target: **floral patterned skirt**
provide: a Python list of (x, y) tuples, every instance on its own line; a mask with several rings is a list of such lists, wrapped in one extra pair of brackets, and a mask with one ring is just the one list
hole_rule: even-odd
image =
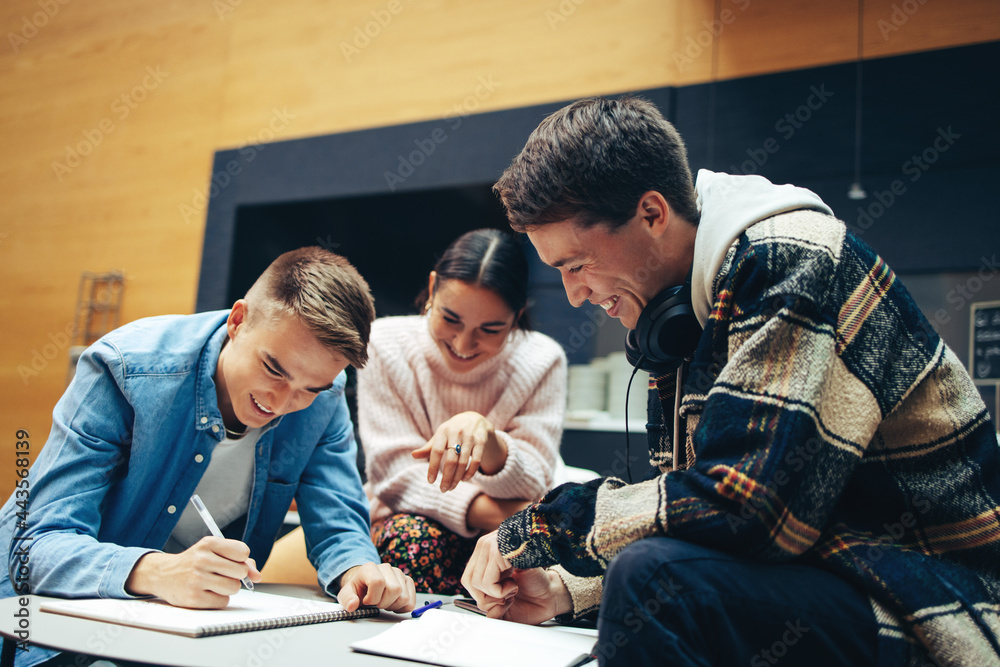
[(374, 523), (372, 527), (372, 539), (384, 563), (388, 563), (398, 568), (413, 579), (417, 592), (445, 595), (456, 595), (466, 593), (459, 580), (476, 545), (476, 538), (465, 538), (452, 532), (436, 521), (422, 516), (400, 513)]

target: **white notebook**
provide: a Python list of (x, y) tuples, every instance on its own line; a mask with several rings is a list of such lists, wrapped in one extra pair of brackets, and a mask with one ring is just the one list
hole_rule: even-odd
[(355, 651), (399, 658), (449, 667), (560, 667), (573, 664), (592, 651), (595, 644), (596, 632), (551, 626), (546, 627), (532, 626), (468, 614), (435, 609), (424, 613), (420, 618), (401, 621), (374, 637), (352, 643), (350, 647)]
[(348, 612), (338, 603), (242, 590), (233, 596), (225, 609), (191, 609), (172, 606), (158, 599), (143, 600), (101, 599), (44, 599), (39, 606), (41, 611), (115, 623), (193, 637), (208, 636), (368, 617), (378, 615), (378, 608), (364, 606), (353, 612)]

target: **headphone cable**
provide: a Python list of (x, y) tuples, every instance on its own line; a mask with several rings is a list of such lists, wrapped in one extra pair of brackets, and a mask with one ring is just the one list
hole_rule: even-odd
[(640, 355), (640, 359), (635, 365), (629, 380), (626, 391), (625, 414), (626, 454), (626, 468), (628, 483), (632, 485), (630, 449), (630, 440), (628, 414), (629, 398), (631, 385), (634, 378), (639, 369), (646, 358), (645, 355)]

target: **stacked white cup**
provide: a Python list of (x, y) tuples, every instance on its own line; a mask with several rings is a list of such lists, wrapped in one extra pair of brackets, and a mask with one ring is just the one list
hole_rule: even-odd
[(593, 363), (587, 364), (570, 365), (568, 369), (568, 408), (569, 416), (579, 419), (593, 418), (605, 412), (607, 396), (607, 374), (602, 365)]
[(647, 401), (649, 373), (641, 370), (634, 372), (636, 377), (632, 378), (634, 368), (628, 361), (624, 351), (611, 353), (607, 358), (606, 365), (608, 373), (607, 409), (613, 419), (625, 419), (626, 391), (631, 377), (631, 389), (628, 395), (628, 416), (630, 420), (645, 420)]

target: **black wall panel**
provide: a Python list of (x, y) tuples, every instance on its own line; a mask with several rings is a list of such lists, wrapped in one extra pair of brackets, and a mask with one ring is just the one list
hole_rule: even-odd
[[(644, 91), (676, 125), (687, 142), (692, 168), (760, 174), (778, 183), (789, 182), (814, 190), (900, 273), (976, 270), (1000, 248), (996, 209), (991, 199), (1000, 173), (996, 106), (1000, 96), (1000, 42), (991, 43), (863, 62), (862, 183), (869, 197), (857, 202), (846, 197), (854, 166), (856, 65), (844, 64), (700, 85)], [(383, 314), (398, 312), (447, 242), (463, 229), (504, 224), (489, 188), (538, 123), (564, 102), (218, 151), (215, 156), (197, 303), (198, 311), (228, 307), (277, 253), (306, 243), (327, 244), (352, 259), (372, 283)], [(572, 362), (589, 359), (592, 341), (579, 337), (569, 340), (588, 318), (567, 305), (557, 275), (534, 259), (533, 274), (536, 325), (566, 345)]]

